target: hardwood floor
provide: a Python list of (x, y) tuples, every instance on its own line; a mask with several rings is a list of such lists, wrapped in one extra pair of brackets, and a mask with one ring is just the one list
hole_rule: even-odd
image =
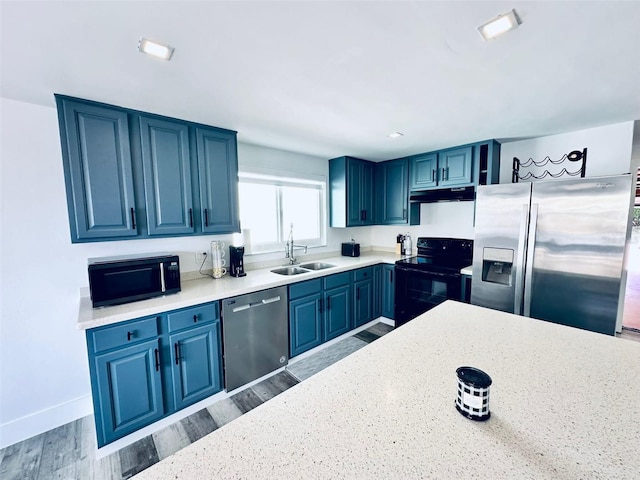
[[(47, 479), (82, 480), (104, 480), (127, 479), (228, 423), (300, 382), (289, 370), (285, 370), (261, 382), (213, 404), (106, 457), (96, 459), (96, 439), (93, 419), (90, 415), (0, 450), (0, 479), (5, 480), (42, 480)], [(307, 363), (305, 369), (305, 379), (343, 357), (345, 349), (340, 343), (349, 341), (351, 354), (354, 342), (366, 345), (387, 333), (393, 328), (379, 322), (366, 330), (345, 339), (304, 359)]]

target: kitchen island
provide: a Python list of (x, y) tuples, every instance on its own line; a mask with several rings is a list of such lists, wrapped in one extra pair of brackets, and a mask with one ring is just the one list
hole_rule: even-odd
[[(554, 478), (638, 479), (639, 471), (637, 452), (640, 441), (640, 343), (455, 302), (446, 302), (137, 475), (135, 479), (304, 478)], [(481, 368), (493, 378), (490, 393), (491, 418), (485, 422), (474, 422), (460, 415), (455, 408), (456, 368), (465, 365)]]

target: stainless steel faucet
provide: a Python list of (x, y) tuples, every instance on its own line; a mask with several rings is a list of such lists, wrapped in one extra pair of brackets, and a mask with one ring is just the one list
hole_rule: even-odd
[(293, 238), (293, 224), (291, 224), (291, 227), (288, 240), (287, 239), (285, 253), (286, 258), (290, 258), (289, 259), (291, 265), (295, 265), (297, 260), (294, 255), (294, 251), (297, 249), (304, 249), (304, 253), (307, 254), (307, 245), (295, 245)]

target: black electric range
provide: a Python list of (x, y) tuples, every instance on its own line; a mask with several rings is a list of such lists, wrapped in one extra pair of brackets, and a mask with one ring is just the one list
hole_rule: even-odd
[(395, 316), (396, 328), (448, 299), (461, 300), (461, 277), (460, 270), (472, 264), (473, 254), (473, 240), (449, 238), (418, 237), (417, 246), (418, 255), (397, 261), (395, 265), (396, 278), (395, 301)]

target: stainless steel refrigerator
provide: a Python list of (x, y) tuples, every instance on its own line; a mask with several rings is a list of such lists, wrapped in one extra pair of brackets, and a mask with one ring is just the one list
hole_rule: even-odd
[(623, 299), (621, 290), (628, 225), (632, 198), (631, 175), (481, 186), (477, 189), (474, 252), (471, 303), (495, 309), (612, 335), (615, 333), (619, 304)]

